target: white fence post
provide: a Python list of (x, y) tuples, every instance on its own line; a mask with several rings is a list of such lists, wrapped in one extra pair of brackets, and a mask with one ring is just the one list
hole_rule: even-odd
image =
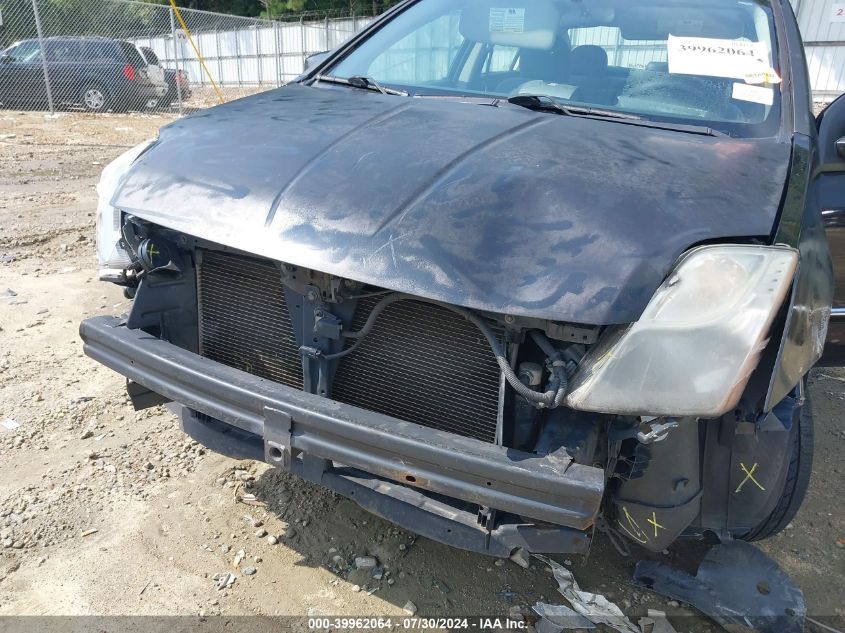
[(40, 16), (37, 4), (38, 0), (32, 0), (32, 5), (41, 54), (42, 67), (45, 83), (46, 93), (49, 109), (51, 114), (55, 114), (55, 108), (49, 74), (47, 60), (47, 54), (43, 32)]

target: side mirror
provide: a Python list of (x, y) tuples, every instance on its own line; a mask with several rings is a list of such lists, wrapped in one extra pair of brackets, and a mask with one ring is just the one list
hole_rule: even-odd
[(324, 51), (316, 53), (306, 56), (304, 63), (304, 72), (307, 73), (324, 61), (329, 55), (330, 51)]
[(819, 163), (823, 171), (834, 171), (840, 173), (845, 173), (845, 95), (841, 95), (826, 107), (817, 118), (819, 149)]

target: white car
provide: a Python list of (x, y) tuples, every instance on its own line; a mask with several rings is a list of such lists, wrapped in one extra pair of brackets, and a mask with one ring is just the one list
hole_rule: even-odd
[(136, 48), (146, 63), (146, 70), (149, 81), (155, 86), (158, 99), (151, 99), (147, 104), (148, 108), (157, 108), (161, 99), (167, 92), (168, 85), (165, 79), (164, 71), (157, 61), (159, 60), (147, 53), (151, 50), (137, 45)]

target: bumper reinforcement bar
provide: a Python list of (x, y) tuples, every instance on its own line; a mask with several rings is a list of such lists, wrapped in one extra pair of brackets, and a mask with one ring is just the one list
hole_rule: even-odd
[[(84, 321), (79, 329), (87, 355), (150, 390), (187, 407), (182, 424), (187, 432), (212, 449), (268, 461), (343, 494), (371, 511), (420, 534), (467, 549), (505, 556), (516, 546), (544, 552), (579, 552), (589, 548), (589, 535), (583, 531), (592, 526), (604, 492), (604, 471), (555, 455), (535, 455), (432, 429), (341, 403), (266, 380), (210, 360), (138, 330), (130, 330), (114, 317), (97, 317)], [(516, 523), (508, 523), (489, 531), (477, 525), (477, 516), (449, 500), (495, 509), (522, 518)], [(222, 440), (239, 444), (238, 450), (214, 445)]]

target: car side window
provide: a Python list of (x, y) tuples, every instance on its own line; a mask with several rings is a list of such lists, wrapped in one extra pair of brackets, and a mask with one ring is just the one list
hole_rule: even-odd
[(150, 65), (160, 65), (160, 61), (155, 53), (152, 49), (145, 47), (141, 49), (147, 61)]
[[(380, 80), (390, 83), (398, 83), (423, 84), (441, 81), (448, 78), (450, 69), (464, 42), (459, 30), (460, 12), (455, 11), (438, 17), (402, 38), (375, 57), (365, 72), (358, 71), (350, 73), (378, 76)], [(342, 76), (344, 72), (339, 71)]]
[(6, 54), (18, 62), (31, 62), (40, 60), (41, 50), (38, 41), (25, 41), (9, 49)]
[(47, 42), (45, 47), (47, 59), (52, 62), (65, 62), (78, 61), (78, 48), (76, 42)]
[(78, 62), (86, 60), (88, 56), (88, 52), (86, 48), (82, 42), (72, 42), (69, 47), (68, 53), (70, 61)]
[(85, 44), (85, 54), (86, 58), (92, 61), (114, 60), (119, 59), (119, 53), (114, 43), (108, 42), (92, 41)]
[(147, 65), (142, 56), (134, 46), (126, 42), (120, 42), (119, 44), (125, 56), (126, 62), (136, 67), (143, 67)]

